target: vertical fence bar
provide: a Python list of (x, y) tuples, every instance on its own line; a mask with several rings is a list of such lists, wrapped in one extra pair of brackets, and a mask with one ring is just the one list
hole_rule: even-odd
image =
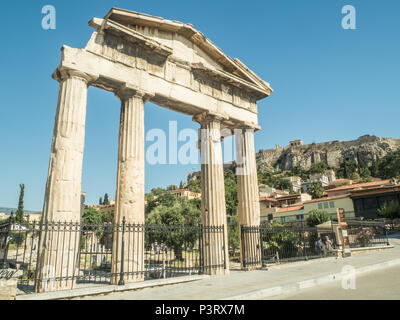
[(198, 233), (199, 249), (199, 274), (203, 274), (204, 273), (204, 269), (203, 252), (203, 226), (204, 225), (200, 224), (198, 229)]
[[(303, 222), (302, 224), (302, 229), (301, 233), (302, 231), (303, 245), (303, 254), (306, 261), (308, 260), (306, 245), (305, 231), (304, 224)], [(317, 233), (318, 235), (318, 232)]]
[(240, 234), (241, 238), (242, 260), (242, 267), (245, 268), (246, 268), (246, 256), (245, 239), (245, 234), (244, 236), (245, 230), (245, 226), (241, 225), (241, 230)]
[(386, 225), (384, 225), (383, 229), (384, 227), (384, 229), (386, 241), (387, 246), (389, 246), (390, 245), (388, 237), (388, 231), (386, 227)]
[(260, 253), (261, 263), (261, 267), (264, 267), (264, 256), (263, 243), (263, 239), (262, 228), (260, 225), (258, 228), (259, 232), (260, 242), (260, 248), (261, 252)]
[(122, 233), (121, 256), (120, 277), (120, 281), (119, 279), (118, 285), (125, 285), (124, 276), (124, 262), (125, 240), (125, 222), (126, 224), (125, 216), (123, 217), (122, 226)]
[(8, 266), (8, 254), (9, 244), (9, 240), (11, 233), (11, 231), (14, 219), (13, 214), (13, 212), (12, 212), (9, 219), (9, 223), (6, 235), (6, 243), (4, 252), (3, 263), (3, 268), (7, 268)]
[(222, 253), (224, 261), (224, 270), (228, 269), (227, 268), (227, 264), (225, 252), (226, 244), (225, 240), (226, 240), (224, 235), (225, 233), (225, 227), (226, 226), (222, 225), (222, 232), (223, 244)]

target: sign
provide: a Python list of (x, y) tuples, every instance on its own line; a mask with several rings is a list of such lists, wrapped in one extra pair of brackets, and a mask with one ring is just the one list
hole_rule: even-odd
[(338, 221), (339, 225), (344, 225), (348, 226), (347, 225), (345, 214), (345, 210), (343, 208), (339, 208), (337, 209), (337, 213)]
[(346, 220), (345, 211), (343, 208), (338, 208), (337, 211), (338, 224), (339, 224), (340, 231), (339, 233), (342, 244), (343, 252), (343, 257), (346, 257), (351, 256), (350, 243), (348, 234), (347, 229), (347, 224)]

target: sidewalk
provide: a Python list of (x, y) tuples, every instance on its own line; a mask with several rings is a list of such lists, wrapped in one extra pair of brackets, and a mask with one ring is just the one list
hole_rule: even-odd
[(204, 300), (265, 299), (269, 297), (274, 297), (318, 285), (341, 280), (343, 267), (348, 266), (354, 267), (357, 275), (390, 267), (400, 265), (400, 239), (394, 235), (390, 241), (394, 248), (384, 250), (377, 252), (363, 254), (343, 259), (329, 258), (299, 262), (274, 266), (268, 269), (249, 272), (233, 271), (227, 276), (208, 277), (197, 281), (131, 291), (112, 293), (107, 295), (78, 298), (74, 299), (101, 300)]

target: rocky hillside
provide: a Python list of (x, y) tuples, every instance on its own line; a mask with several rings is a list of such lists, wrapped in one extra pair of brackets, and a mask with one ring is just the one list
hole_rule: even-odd
[(305, 145), (298, 141), (288, 146), (284, 147), (277, 146), (273, 149), (259, 151), (256, 156), (258, 168), (262, 171), (274, 168), (285, 170), (290, 170), (296, 167), (300, 167), (306, 170), (310, 168), (313, 163), (324, 162), (329, 166), (333, 167), (337, 167), (341, 161), (346, 160), (353, 161), (368, 166), (378, 159), (383, 157), (389, 152), (400, 149), (400, 139), (385, 138), (381, 138), (374, 136), (366, 135), (352, 141), (333, 141), (322, 143), (316, 143)]

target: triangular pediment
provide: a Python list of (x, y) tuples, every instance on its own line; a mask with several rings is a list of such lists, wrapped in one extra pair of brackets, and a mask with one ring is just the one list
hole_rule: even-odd
[(194, 66), (200, 70), (204, 70), (216, 77), (232, 78), (232, 81), (240, 81), (258, 91), (264, 93), (267, 97), (272, 91), (270, 85), (259, 77), (238, 59), (233, 59), (226, 54), (190, 24), (165, 19), (141, 13), (116, 8), (112, 8), (104, 18), (105, 19), (93, 18), (89, 24), (96, 29), (109, 28), (122, 32), (136, 41), (141, 42), (164, 56), (170, 56), (177, 60)]

